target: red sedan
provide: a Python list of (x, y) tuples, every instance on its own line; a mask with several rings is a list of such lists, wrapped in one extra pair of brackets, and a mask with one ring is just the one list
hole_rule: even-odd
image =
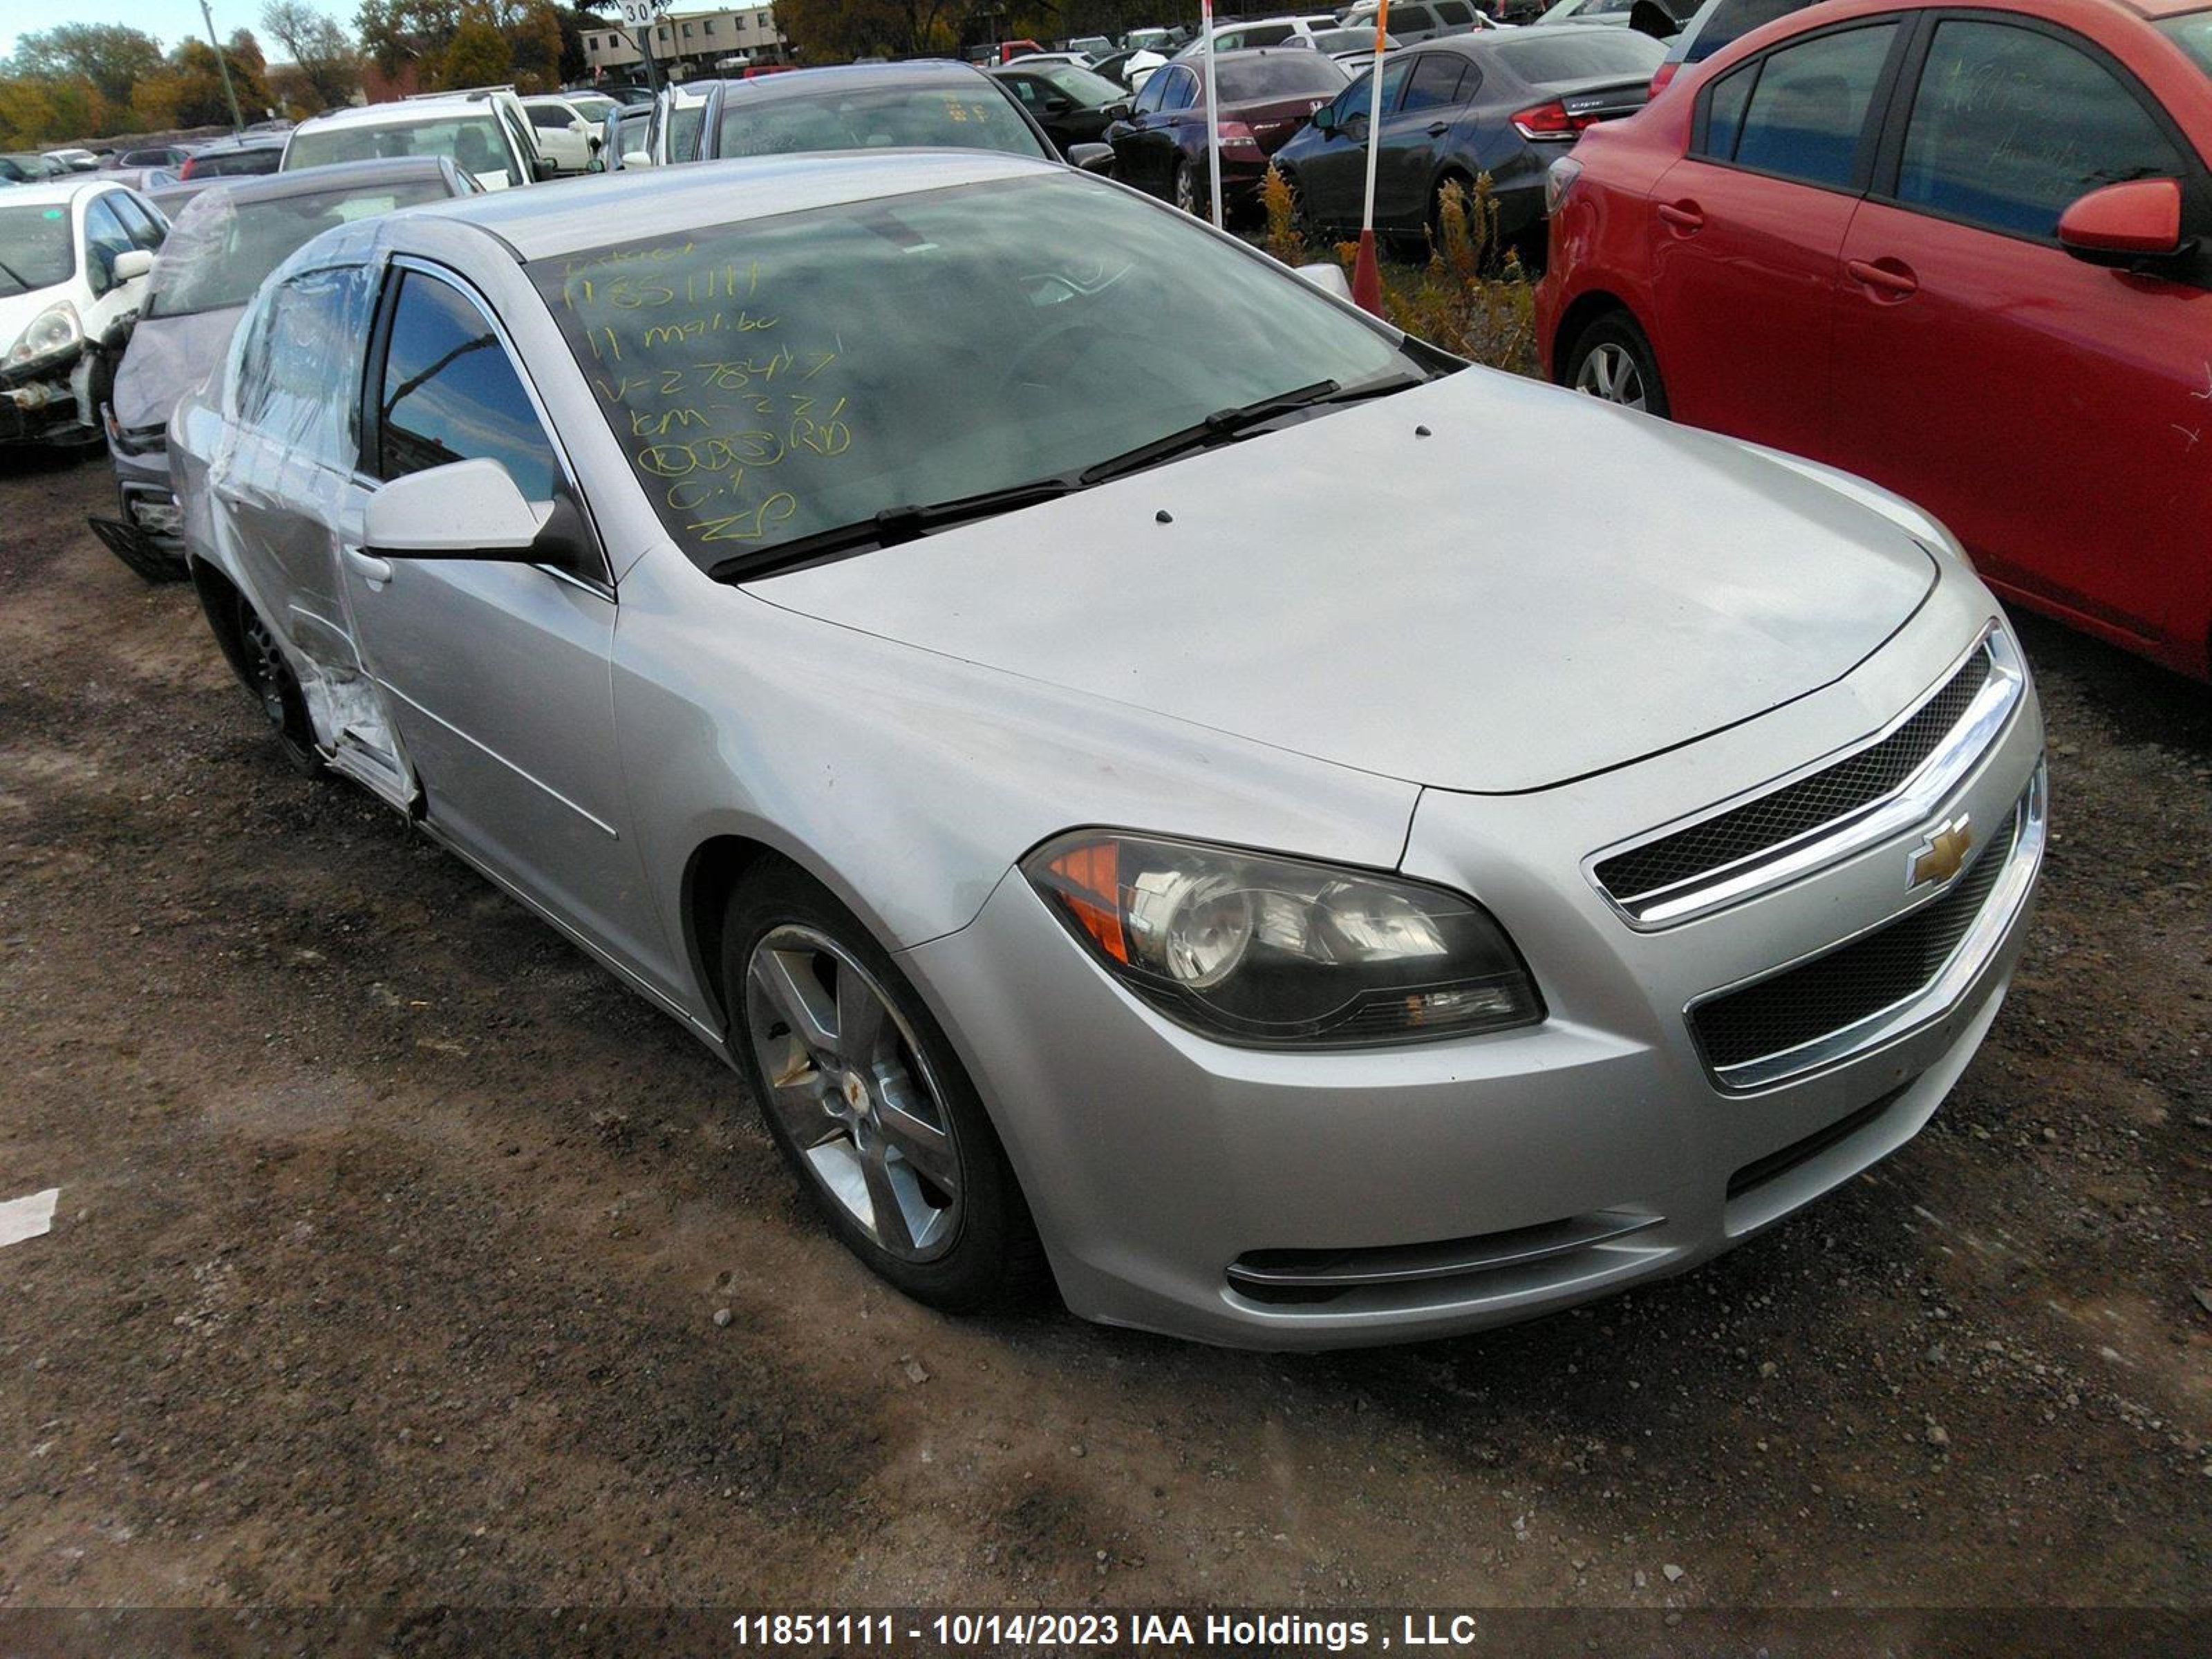
[(1549, 270), (1537, 302), (1547, 372), (1582, 391), (1833, 464), (1921, 502), (1952, 526), (1991, 585), (2011, 598), (2199, 678), (2212, 677), (2212, 13), (2201, 0), (1979, 0), (1971, 7), (1891, 0), (1826, 0), (1751, 33), (1682, 76), (1639, 116), (1590, 130), (1554, 170)]

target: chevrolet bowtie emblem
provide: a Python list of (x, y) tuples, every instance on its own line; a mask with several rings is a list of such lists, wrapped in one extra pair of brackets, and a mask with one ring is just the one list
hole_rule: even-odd
[(1933, 827), (1908, 858), (1908, 891), (1927, 884), (1947, 882), (1959, 872), (1974, 841), (1970, 816), (1963, 814)]

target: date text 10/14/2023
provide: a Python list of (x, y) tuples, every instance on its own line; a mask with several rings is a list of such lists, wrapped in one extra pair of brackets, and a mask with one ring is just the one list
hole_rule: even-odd
[(1470, 1613), (1422, 1612), (1371, 1618), (1332, 1617), (1288, 1612), (1037, 1611), (1022, 1612), (896, 1613), (750, 1613), (733, 1618), (731, 1629), (738, 1646), (779, 1650), (818, 1647), (841, 1650), (916, 1651), (1016, 1648), (1153, 1648), (1193, 1651), (1250, 1651), (1255, 1648), (1336, 1653), (1468, 1647), (1482, 1638), (1479, 1621)]

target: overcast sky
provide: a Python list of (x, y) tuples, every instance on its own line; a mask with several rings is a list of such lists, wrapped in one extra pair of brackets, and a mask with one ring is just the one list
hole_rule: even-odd
[[(48, 4), (37, 0), (9, 0), (0, 9), (0, 57), (12, 53), (20, 34), (68, 22), (120, 23), (138, 28), (157, 38), (167, 50), (187, 35), (204, 39), (207, 33), (198, 0), (55, 0)], [(225, 37), (240, 27), (252, 28), (267, 51), (275, 46), (261, 27), (259, 14), (265, 0), (211, 0), (217, 33)], [(358, 0), (308, 0), (308, 3), (329, 14), (352, 31)]]

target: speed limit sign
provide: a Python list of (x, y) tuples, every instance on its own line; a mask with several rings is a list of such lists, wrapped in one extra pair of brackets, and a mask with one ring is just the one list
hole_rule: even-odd
[(652, 21), (654, 15), (659, 9), (659, 0), (619, 0), (620, 13), (625, 23), (632, 27), (644, 27)]

